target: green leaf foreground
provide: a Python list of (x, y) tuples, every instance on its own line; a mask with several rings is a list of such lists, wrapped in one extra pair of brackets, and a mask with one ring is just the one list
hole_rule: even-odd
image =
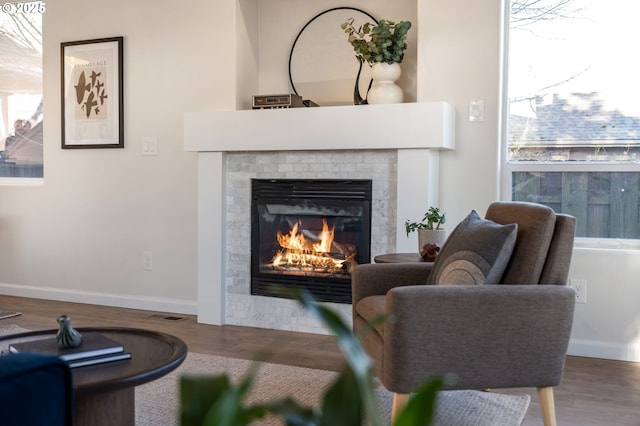
[[(371, 426), (380, 426), (384, 424), (376, 405), (374, 371), (373, 365), (357, 337), (334, 311), (318, 303), (309, 292), (295, 292), (290, 295), (315, 316), (333, 333), (346, 360), (346, 364), (335, 380), (324, 393), (320, 409), (301, 405), (290, 397), (275, 400), (270, 402), (248, 405), (245, 401), (253, 386), (259, 363), (254, 362), (244, 378), (236, 385), (232, 384), (228, 376), (224, 374), (209, 377), (183, 376), (180, 383), (181, 399), (181, 426), (244, 426), (269, 414), (281, 417), (287, 426), (354, 426), (363, 424), (364, 418)], [(433, 417), (437, 392), (443, 385), (442, 378), (437, 378), (426, 383), (415, 391), (404, 410), (400, 413), (394, 426), (428, 426)]]

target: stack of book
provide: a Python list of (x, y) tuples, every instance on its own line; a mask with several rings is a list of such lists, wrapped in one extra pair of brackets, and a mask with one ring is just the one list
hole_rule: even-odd
[(27, 352), (31, 352), (58, 356), (63, 360), (67, 362), (71, 368), (74, 368), (130, 359), (132, 353), (124, 351), (123, 345), (97, 332), (84, 332), (82, 342), (79, 346), (72, 348), (59, 348), (55, 337), (12, 344), (9, 347), (10, 352), (16, 353)]

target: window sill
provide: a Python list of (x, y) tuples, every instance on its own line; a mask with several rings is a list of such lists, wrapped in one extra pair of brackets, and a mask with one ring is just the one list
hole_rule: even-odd
[(44, 182), (44, 178), (12, 178), (0, 177), (0, 186), (43, 186)]
[(601, 250), (630, 251), (640, 251), (640, 240), (632, 239), (602, 238), (586, 238), (582, 237), (580, 238), (576, 238), (574, 244), (574, 248), (579, 249), (596, 249)]

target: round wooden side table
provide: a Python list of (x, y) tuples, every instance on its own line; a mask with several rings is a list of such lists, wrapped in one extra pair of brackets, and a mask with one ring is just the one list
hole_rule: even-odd
[(423, 260), (419, 253), (391, 253), (379, 255), (374, 257), (374, 263), (412, 263), (421, 262), (428, 263), (424, 260)]
[[(75, 398), (75, 426), (95, 426), (104, 425), (135, 426), (135, 386), (149, 382), (167, 374), (178, 367), (187, 356), (187, 345), (180, 339), (169, 334), (148, 330), (129, 328), (81, 328), (76, 329), (81, 332), (98, 332), (122, 344), (125, 351), (132, 353), (131, 359), (72, 369)], [(0, 337), (0, 341), (4, 345), (37, 338), (55, 337), (57, 330), (43, 330), (9, 335)]]

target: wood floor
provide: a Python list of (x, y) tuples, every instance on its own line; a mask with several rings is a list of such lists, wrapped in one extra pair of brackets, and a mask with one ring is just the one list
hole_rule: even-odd
[[(117, 326), (143, 328), (166, 332), (178, 336), (186, 342), (190, 351), (237, 358), (252, 359), (259, 353), (266, 351), (270, 354), (268, 362), (336, 371), (342, 366), (343, 358), (332, 337), (320, 335), (233, 326), (214, 326), (198, 324), (193, 316), (137, 310), (5, 296), (0, 295), (0, 310), (14, 310), (22, 312), (21, 316), (0, 320), (0, 327), (13, 324), (32, 330), (47, 329), (57, 329), (56, 317), (64, 313), (72, 316), (72, 324), (77, 327), (100, 326)], [(555, 395), (558, 424), (575, 426), (608, 425), (640, 426), (640, 363), (635, 363), (576, 357), (568, 357), (562, 383), (555, 391)], [(523, 426), (542, 425), (535, 389), (496, 389), (495, 392), (520, 394), (529, 393), (532, 401)]]

